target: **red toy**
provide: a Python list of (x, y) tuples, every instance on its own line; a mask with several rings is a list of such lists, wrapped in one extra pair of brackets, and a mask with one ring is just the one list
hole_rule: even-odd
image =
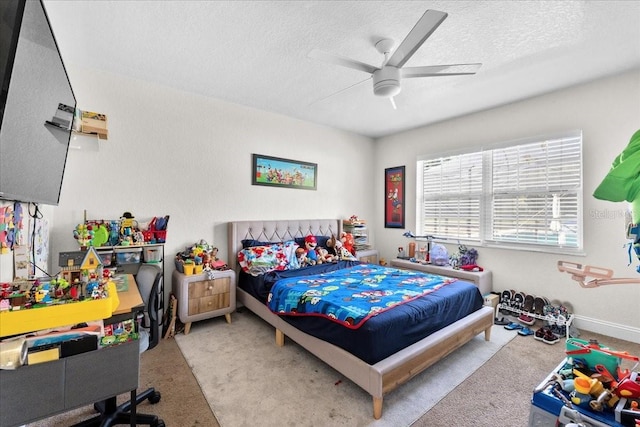
[(341, 236), (342, 246), (347, 250), (353, 255), (355, 255), (355, 241), (353, 235), (350, 233), (342, 232)]

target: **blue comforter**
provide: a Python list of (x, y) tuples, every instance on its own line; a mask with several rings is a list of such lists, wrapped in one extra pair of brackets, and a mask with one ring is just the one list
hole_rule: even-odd
[(457, 280), (441, 276), (425, 274), (368, 264), (363, 264), (310, 276), (287, 278), (279, 281), (272, 287), (268, 297), (268, 306), (273, 312), (281, 315), (310, 316), (324, 317), (353, 329), (357, 329), (371, 317), (430, 293)]

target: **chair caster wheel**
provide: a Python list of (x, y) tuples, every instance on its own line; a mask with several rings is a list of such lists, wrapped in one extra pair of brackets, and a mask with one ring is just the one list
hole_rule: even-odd
[(159, 419), (158, 418), (158, 422), (155, 425), (155, 427), (165, 427), (165, 422), (163, 420)]
[[(153, 404), (154, 404), (158, 403), (161, 399), (161, 393), (157, 391), (154, 391), (148, 398), (149, 402)], [(163, 425), (164, 427), (164, 423), (163, 421)]]

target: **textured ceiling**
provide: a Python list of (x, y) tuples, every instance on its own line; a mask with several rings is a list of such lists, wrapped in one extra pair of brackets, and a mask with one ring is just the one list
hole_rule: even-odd
[[(511, 102), (640, 67), (640, 1), (270, 1), (125, 1), (43, 0), (65, 62), (95, 68), (348, 131), (375, 138)], [(373, 47), (380, 38), (392, 38), (399, 44), (427, 9), (444, 11), (450, 15), (405, 65), (413, 66), (483, 62), (477, 75), (403, 79), (401, 93), (396, 97), (397, 111), (387, 99), (374, 96), (371, 81), (342, 90), (369, 77), (363, 72), (320, 62), (306, 56), (313, 48), (380, 66), (384, 58)]]

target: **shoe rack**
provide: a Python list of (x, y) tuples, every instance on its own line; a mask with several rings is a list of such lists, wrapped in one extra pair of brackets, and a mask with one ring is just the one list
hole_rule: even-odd
[(517, 315), (524, 314), (533, 318), (545, 321), (555, 325), (561, 326), (565, 327), (566, 338), (569, 338), (570, 327), (572, 323), (574, 318), (574, 314), (569, 314), (568, 318), (561, 315), (557, 317), (550, 315), (541, 315), (525, 311), (525, 310), (518, 309), (505, 304), (499, 303), (498, 306), (498, 311), (503, 310), (513, 313)]

